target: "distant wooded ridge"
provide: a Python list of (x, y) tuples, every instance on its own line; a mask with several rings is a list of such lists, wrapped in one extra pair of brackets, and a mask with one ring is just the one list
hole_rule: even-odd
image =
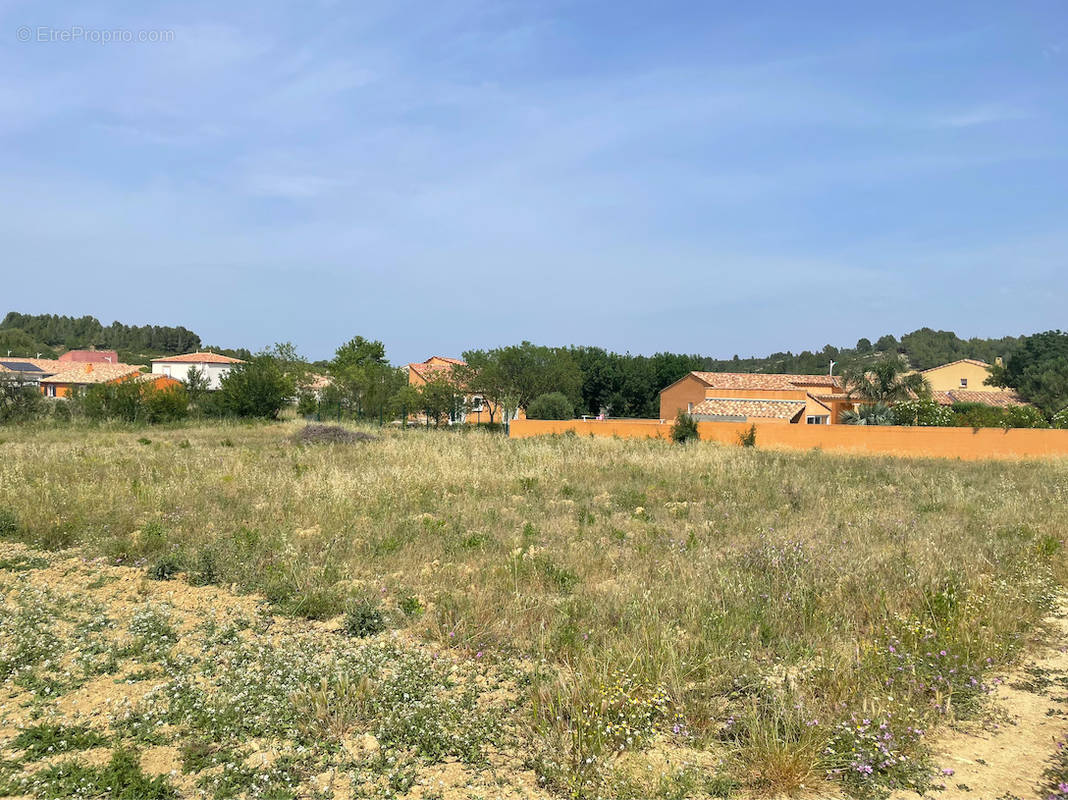
[[(183, 326), (129, 325), (116, 321), (106, 327), (94, 316), (75, 317), (49, 314), (31, 315), (12, 311), (7, 313), (0, 325), (0, 354), (22, 357), (35, 357), (39, 352), (41, 357), (50, 358), (68, 350), (93, 348), (116, 350), (124, 363), (146, 363), (151, 357), (188, 352), (205, 349), (200, 336)], [(211, 348), (215, 351), (240, 357), (249, 355), (246, 349), (230, 350), (222, 348)]]

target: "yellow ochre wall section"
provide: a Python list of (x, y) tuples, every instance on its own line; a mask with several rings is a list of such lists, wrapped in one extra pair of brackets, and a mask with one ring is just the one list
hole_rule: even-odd
[[(1068, 430), (1018, 429), (991, 429), (876, 426), (816, 425), (790, 425), (754, 423), (757, 432), (756, 446), (770, 449), (824, 450), (830, 452), (881, 454), (901, 456), (976, 459), (999, 458), (1068, 457)], [(670, 438), (671, 422), (654, 420), (562, 421), (524, 420), (510, 423), (510, 435), (513, 439), (573, 431), (580, 435), (628, 438)], [(700, 422), (698, 426), (701, 440), (737, 445), (739, 434), (749, 429), (751, 423)]]
[[(921, 374), (929, 381), (932, 391), (946, 391), (964, 389), (968, 391), (1002, 391), (999, 387), (987, 386), (983, 383), (989, 375), (988, 368), (969, 363), (957, 363), (934, 368)], [(961, 378), (967, 378), (967, 387), (962, 387), (960, 383)]]
[(674, 420), (680, 412), (687, 410), (689, 402), (696, 405), (706, 398), (707, 385), (692, 375), (688, 374), (675, 383), (663, 390), (660, 395), (660, 419)]

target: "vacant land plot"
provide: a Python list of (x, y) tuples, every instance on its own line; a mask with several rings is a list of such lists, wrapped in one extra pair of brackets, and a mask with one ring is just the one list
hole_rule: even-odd
[(131, 786), (129, 797), (531, 797), (701, 797), (791, 791), (878, 796), (893, 788), (928, 788), (941, 782), (944, 765), (930, 755), (931, 728), (978, 712), (998, 670), (1015, 659), (1055, 604), (1066, 576), (1063, 538), (1068, 527), (1068, 467), (1063, 463), (944, 463), (567, 437), (514, 441), (477, 432), (375, 431), (376, 439), (301, 442), (298, 425), (141, 430), (0, 430), (0, 648), (0, 789), (42, 797), (91, 796), (103, 786)]

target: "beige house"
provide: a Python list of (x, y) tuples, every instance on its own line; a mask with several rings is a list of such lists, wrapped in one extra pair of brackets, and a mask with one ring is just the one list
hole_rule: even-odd
[(977, 403), (990, 406), (1003, 407), (1019, 405), (1028, 405), (1012, 390), (984, 384), (990, 373), (991, 365), (983, 361), (972, 359), (962, 359), (953, 362), (928, 369), (920, 372), (930, 385), (933, 399), (941, 405), (952, 405), (956, 403)]

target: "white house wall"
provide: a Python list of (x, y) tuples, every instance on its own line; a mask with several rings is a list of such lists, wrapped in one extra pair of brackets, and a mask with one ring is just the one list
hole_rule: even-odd
[(152, 374), (164, 374), (187, 383), (189, 370), (196, 367), (202, 372), (207, 380), (207, 388), (214, 390), (220, 388), (222, 377), (229, 373), (230, 366), (229, 364), (177, 362), (155, 362), (152, 366)]

